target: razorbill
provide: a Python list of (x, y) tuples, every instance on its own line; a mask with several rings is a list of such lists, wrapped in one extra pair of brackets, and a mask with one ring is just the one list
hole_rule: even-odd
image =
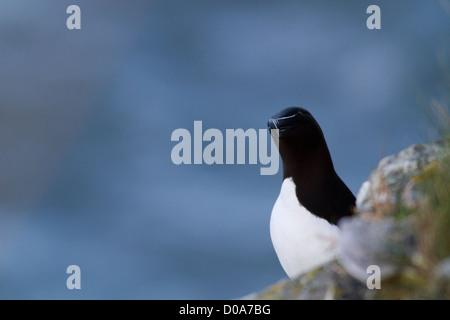
[(309, 111), (299, 107), (289, 107), (274, 115), (267, 122), (272, 135), (278, 134), (278, 148), (283, 162), (283, 181), (280, 192), (272, 211), (270, 221), (270, 233), (273, 245), (282, 267), (290, 278), (294, 278), (332, 259), (336, 254), (339, 237), (339, 230), (336, 224), (339, 219), (345, 216), (351, 215), (355, 204), (355, 197), (335, 172), (331, 157), (321, 128)]

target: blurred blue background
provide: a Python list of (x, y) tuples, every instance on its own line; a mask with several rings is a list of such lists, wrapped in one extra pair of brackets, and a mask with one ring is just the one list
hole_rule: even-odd
[[(438, 0), (317, 1), (195, 1), (17, 0), (0, 2), (0, 299), (236, 299), (285, 277), (271, 244), (269, 233), (270, 214), (281, 185), (281, 171), (275, 176), (260, 176), (260, 165), (173, 165), (170, 156), (173, 145), (171, 131), (181, 127), (193, 132), (193, 120), (203, 120), (203, 128), (265, 128), (268, 117), (289, 105), (303, 106), (313, 113), (324, 131), (337, 171), (355, 194), (382, 157), (413, 144), (432, 139), (432, 131), (417, 97), (437, 94), (442, 83), (442, 66), (438, 57), (449, 57), (450, 18)], [(381, 6), (382, 29), (371, 31), (366, 28), (366, 9), (371, 3)], [(71, 31), (66, 28), (66, 8), (73, 3), (81, 7), (81, 31)], [(66, 267), (72, 264), (81, 266), (81, 290), (66, 289)]]

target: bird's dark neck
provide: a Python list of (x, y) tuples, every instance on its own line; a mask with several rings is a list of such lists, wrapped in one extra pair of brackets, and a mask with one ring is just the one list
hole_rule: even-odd
[(342, 217), (351, 214), (355, 199), (353, 195), (336, 173), (331, 158), (329, 151), (326, 145), (310, 151), (308, 153), (296, 154), (282, 155), (283, 163), (283, 179), (292, 178), (296, 186), (296, 194), (300, 204), (316, 215), (327, 220), (331, 223), (335, 223)]
[(329, 178), (330, 174), (335, 174), (334, 168), (330, 153), (325, 143), (323, 146), (304, 152), (299, 148), (290, 148), (287, 150), (296, 150), (293, 152), (281, 154), (283, 162), (283, 179), (290, 178), (307, 181), (311, 180), (311, 182), (318, 183)]

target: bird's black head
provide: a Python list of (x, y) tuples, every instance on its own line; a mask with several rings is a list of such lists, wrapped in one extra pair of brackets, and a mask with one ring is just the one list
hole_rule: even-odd
[(323, 133), (319, 125), (310, 112), (303, 108), (297, 107), (289, 107), (273, 115), (268, 121), (268, 126), (272, 135), (275, 133), (272, 129), (278, 129), (279, 147), (279, 151), (283, 160), (284, 166), (289, 165), (289, 162), (295, 161), (296, 166), (309, 157), (313, 162), (312, 156), (319, 157), (331, 162), (328, 150)]
[(281, 131), (279, 132), (285, 133), (289, 133), (290, 129), (295, 129), (301, 126), (307, 119), (315, 121), (310, 112), (303, 108), (297, 107), (289, 107), (273, 115), (268, 121), (268, 125), (269, 129), (277, 129)]

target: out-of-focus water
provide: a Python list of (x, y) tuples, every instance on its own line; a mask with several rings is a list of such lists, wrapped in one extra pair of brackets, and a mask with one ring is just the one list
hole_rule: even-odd
[[(438, 94), (442, 78), (439, 54), (449, 57), (450, 19), (437, 0), (377, 1), (382, 11), (382, 30), (369, 31), (366, 27), (366, 9), (374, 1), (261, 1), (245, 3), (238, 1), (77, 1), (82, 13), (82, 30), (69, 32), (66, 27), (68, 1), (43, 1), (17, 0), (0, 2), (0, 284), (0, 298), (197, 299), (235, 298), (265, 287), (285, 276), (271, 245), (269, 233), (269, 217), (281, 184), (281, 171), (275, 176), (259, 176), (260, 165), (173, 165), (170, 156), (174, 143), (170, 138), (173, 130), (183, 127), (193, 132), (193, 120), (202, 120), (204, 129), (265, 128), (268, 117), (283, 108), (292, 105), (304, 106), (313, 113), (324, 131), (337, 171), (355, 194), (382, 156), (394, 153), (411, 144), (428, 140), (430, 129), (417, 97)], [(72, 264), (80, 265), (82, 290), (68, 290), (66, 268)]]

